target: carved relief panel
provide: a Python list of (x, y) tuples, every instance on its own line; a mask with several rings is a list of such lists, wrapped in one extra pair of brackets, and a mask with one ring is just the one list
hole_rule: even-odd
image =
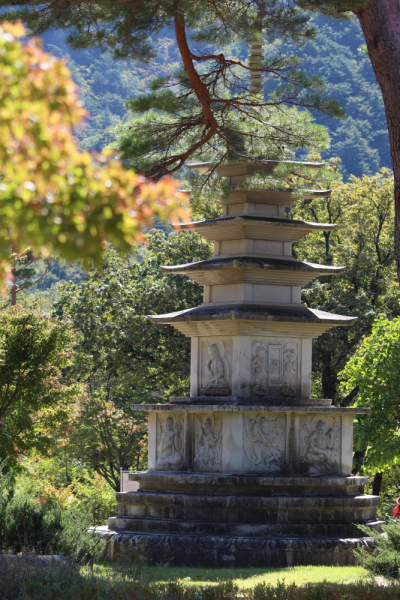
[(218, 340), (205, 340), (202, 342), (201, 369), (201, 394), (207, 396), (227, 396), (231, 394), (231, 373), (232, 351), (232, 340), (221, 341), (223, 340)]
[(284, 415), (276, 415), (270, 416), (262, 412), (261, 414), (243, 415), (243, 447), (244, 451), (243, 460), (243, 471), (250, 473), (279, 473), (284, 469), (285, 461), (285, 428), (286, 421)]
[(195, 451), (194, 458), (194, 470), (202, 472), (222, 472), (222, 418), (212, 413), (194, 414)]
[(274, 344), (269, 344), (269, 379), (268, 383), (272, 386), (282, 386), (282, 345)]
[(156, 469), (170, 471), (179, 470), (183, 467), (184, 461), (184, 418), (182, 414), (176, 413), (168, 413), (164, 415), (157, 413), (157, 428)]
[(289, 342), (283, 346), (282, 352), (283, 358), (282, 357), (283, 370), (281, 394), (285, 396), (296, 396), (297, 386), (298, 360), (297, 343)]
[(273, 340), (269, 341), (265, 340), (253, 340), (251, 351), (252, 358), (251, 365), (251, 389), (253, 394), (259, 396), (283, 396), (287, 397), (299, 395), (299, 386), (298, 345), (296, 341), (291, 341)]
[(331, 475), (340, 474), (341, 470), (340, 442), (341, 434), (340, 417), (320, 415), (313, 416), (305, 416), (300, 418), (300, 435), (299, 462), (300, 470), (310, 475)]
[(266, 344), (259, 342), (253, 343), (252, 352), (252, 394), (263, 396), (268, 394), (268, 375), (269, 371), (268, 366), (268, 350)]

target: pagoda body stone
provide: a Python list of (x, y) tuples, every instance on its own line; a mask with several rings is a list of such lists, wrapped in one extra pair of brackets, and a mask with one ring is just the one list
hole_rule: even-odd
[[(363, 495), (359, 490), (368, 479), (351, 475), (353, 452), (353, 416), (369, 412), (364, 408), (335, 408), (329, 399), (311, 399), (312, 340), (333, 326), (351, 326), (356, 319), (307, 308), (301, 304), (301, 287), (319, 276), (341, 272), (342, 268), (319, 265), (293, 259), (291, 244), (312, 232), (330, 230), (336, 225), (304, 222), (288, 219), (285, 208), (297, 199), (287, 190), (278, 191), (241, 188), (246, 177), (261, 167), (251, 163), (232, 163), (216, 168), (221, 176), (228, 177), (232, 190), (228, 199), (221, 200), (224, 209), (220, 218), (180, 226), (193, 229), (214, 244), (214, 256), (206, 261), (162, 268), (167, 274), (185, 274), (205, 288), (202, 305), (171, 314), (150, 317), (154, 323), (169, 324), (191, 338), (191, 376), (190, 397), (171, 398), (169, 404), (139, 406), (149, 411), (148, 472), (132, 472), (128, 479), (139, 484), (138, 491), (117, 493), (119, 516), (110, 518), (108, 531), (103, 531), (115, 547), (124, 542), (144, 545), (150, 561), (160, 562), (166, 557), (175, 564), (221, 566), (282, 566), (294, 564), (352, 564), (356, 561), (351, 550), (358, 546), (372, 547), (373, 541), (358, 530), (357, 523), (379, 528), (376, 512), (380, 497)], [(261, 170), (272, 172), (278, 161), (264, 161)], [(305, 199), (329, 194), (328, 190), (306, 193)], [(201, 163), (190, 166), (202, 170), (211, 169), (211, 164)]]

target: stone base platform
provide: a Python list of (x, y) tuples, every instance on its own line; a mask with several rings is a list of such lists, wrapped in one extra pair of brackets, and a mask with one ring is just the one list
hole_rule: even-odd
[(282, 567), (300, 565), (354, 565), (357, 561), (352, 551), (359, 546), (372, 552), (374, 548), (374, 539), (369, 537), (347, 538), (286, 538), (288, 539), (206, 536), (146, 534), (124, 530), (111, 529), (106, 526), (96, 528), (97, 533), (109, 542), (108, 558), (114, 560), (127, 547), (142, 547), (148, 564), (167, 562), (176, 566), (225, 568), (266, 567)]
[(200, 396), (196, 397), (171, 397), (169, 405), (193, 405), (216, 406), (220, 405), (237, 406), (256, 406), (260, 405), (265, 406), (277, 406), (284, 407), (289, 406), (293, 407), (298, 406), (307, 406), (315, 408), (318, 407), (328, 407), (332, 406), (332, 399), (326, 399), (305, 398), (289, 397), (276, 397), (254, 396), (245, 397), (237, 396)]
[(109, 518), (108, 528), (98, 528), (98, 533), (110, 540), (110, 556), (114, 557), (122, 545), (142, 545), (149, 563), (167, 560), (172, 564), (191, 566), (285, 566), (299, 564), (355, 564), (352, 549), (361, 546), (373, 549), (373, 539), (367, 537), (359, 531), (357, 524), (366, 524), (379, 531), (381, 522), (376, 519), (376, 509), (379, 504), (379, 497), (359, 494), (359, 486), (367, 484), (367, 478), (349, 476), (303, 477), (241, 475), (193, 474), (170, 472), (139, 472), (129, 474), (129, 479), (139, 483), (138, 492), (117, 492), (118, 516)]

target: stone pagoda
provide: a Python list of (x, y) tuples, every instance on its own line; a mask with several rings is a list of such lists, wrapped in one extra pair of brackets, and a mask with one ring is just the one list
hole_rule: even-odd
[[(335, 408), (329, 399), (311, 399), (312, 340), (334, 326), (351, 326), (356, 319), (311, 309), (301, 304), (301, 287), (318, 276), (339, 273), (343, 268), (319, 265), (293, 259), (292, 244), (312, 232), (331, 230), (336, 226), (288, 219), (285, 208), (297, 199), (290, 191), (247, 189), (241, 185), (248, 175), (260, 170), (271, 174), (279, 161), (263, 161), (259, 164), (248, 162), (230, 163), (216, 167), (217, 174), (228, 178), (232, 189), (229, 198), (221, 200), (223, 212), (220, 218), (181, 225), (182, 229), (193, 228), (202, 236), (214, 243), (214, 256), (206, 261), (162, 268), (165, 273), (189, 276), (205, 288), (201, 306), (170, 314), (149, 317), (156, 324), (170, 324), (191, 339), (191, 374), (190, 397), (172, 397), (169, 404), (139, 406), (149, 411), (148, 472), (130, 472), (129, 481), (138, 483), (138, 491), (117, 493), (119, 515), (109, 519), (108, 537), (114, 546), (126, 542), (145, 546), (150, 561), (169, 560), (179, 565), (240, 566), (282, 566), (294, 564), (350, 564), (356, 562), (351, 550), (358, 546), (371, 546), (373, 541), (358, 530), (357, 523), (379, 528), (376, 513), (380, 498), (359, 493), (368, 478), (351, 475), (353, 452), (353, 416), (369, 412), (365, 408)], [(191, 168), (203, 171), (213, 169), (212, 163), (190, 164)], [(302, 198), (326, 196), (330, 191), (313, 191)], [(319, 163), (301, 163), (318, 169)]]

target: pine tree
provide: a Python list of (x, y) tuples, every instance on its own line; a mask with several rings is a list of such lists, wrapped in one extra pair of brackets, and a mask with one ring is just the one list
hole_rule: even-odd
[[(28, 23), (33, 33), (39, 34), (55, 26), (70, 30), (69, 40), (74, 49), (92, 46), (112, 50), (115, 56), (151, 61), (154, 54), (151, 38), (166, 27), (174, 29), (183, 67), (172, 81), (159, 81), (153, 94), (147, 99), (149, 108), (168, 108), (182, 117), (169, 124), (167, 136), (163, 127), (160, 143), (164, 156), (147, 172), (153, 176), (175, 171), (200, 148), (220, 142), (226, 150), (221, 159), (230, 154), (257, 161), (257, 157), (230, 141), (237, 131), (231, 119), (225, 120), (225, 115), (234, 112), (245, 116), (254, 127), (267, 124), (271, 107), (294, 105), (320, 109), (330, 114), (344, 114), (336, 104), (323, 97), (321, 80), (309, 77), (299, 69), (298, 60), (279, 55), (272, 59), (248, 65), (226, 56), (219, 49), (228, 43), (239, 40), (260, 40), (260, 31), (264, 30), (268, 41), (279, 37), (297, 42), (312, 38), (316, 33), (309, 25), (309, 11), (343, 19), (353, 14), (357, 16), (364, 34), (368, 53), (383, 96), (387, 120), (394, 176), (395, 222), (395, 243), (398, 279), (400, 279), (400, 113), (398, 99), (400, 95), (400, 14), (398, 0), (282, 0), (250, 0), (246, 3), (236, 0), (127, 0), (120, 3), (109, 0), (19, 0), (10, 4), (17, 5), (6, 16), (10, 18), (20, 17)], [(248, 93), (238, 69), (246, 73), (258, 71), (279, 82), (274, 92), (265, 100)], [(180, 148), (178, 142), (186, 134), (189, 147)], [(257, 137), (254, 133), (246, 132), (245, 137), (251, 141)], [(164, 89), (165, 85), (172, 85), (172, 89)]]
[(38, 257), (35, 256), (31, 248), (27, 248), (21, 253), (15, 252), (10, 256), (11, 270), (11, 276), (10, 280), (11, 290), (11, 306), (15, 306), (17, 301), (17, 294), (34, 286), (44, 278), (48, 272), (51, 266), (51, 262), (50, 258), (44, 259), (45, 267), (42, 273), (38, 266)]
[[(287, 147), (297, 148), (307, 145), (317, 150), (326, 142), (326, 135), (299, 111), (287, 110), (291, 107), (314, 108), (330, 115), (343, 116), (343, 111), (338, 104), (323, 95), (323, 80), (308, 75), (300, 69), (299, 61), (294, 55), (286, 56), (278, 53), (264, 60), (254, 48), (262, 45), (262, 30), (268, 41), (277, 36), (285, 37), (297, 43), (312, 38), (316, 32), (308, 25), (309, 17), (289, 3), (278, 5), (275, 0), (251, 0), (246, 3), (236, 0), (161, 0), (113, 2), (109, 0), (55, 2), (51, 0), (30, 0), (23, 2), (13, 2), (14, 7), (6, 16), (11, 19), (22, 18), (29, 26), (31, 33), (40, 35), (55, 27), (69, 30), (68, 41), (72, 48), (96, 47), (111, 51), (115, 58), (130, 58), (136, 61), (152, 62), (156, 47), (151, 38), (167, 27), (174, 30), (182, 65), (174, 76), (159, 78), (153, 82), (151, 94), (131, 102), (130, 108), (137, 113), (147, 115), (135, 123), (131, 155), (148, 157), (142, 165), (148, 176), (157, 177), (178, 171), (189, 157), (205, 158), (211, 155), (216, 162), (231, 158), (259, 161), (262, 155), (272, 159), (289, 157), (285, 151)], [(253, 53), (248, 62), (220, 49), (238, 41), (253, 42)], [(265, 74), (268, 90), (264, 96), (250, 88), (247, 81), (251, 75), (260, 82), (260, 74)]]

